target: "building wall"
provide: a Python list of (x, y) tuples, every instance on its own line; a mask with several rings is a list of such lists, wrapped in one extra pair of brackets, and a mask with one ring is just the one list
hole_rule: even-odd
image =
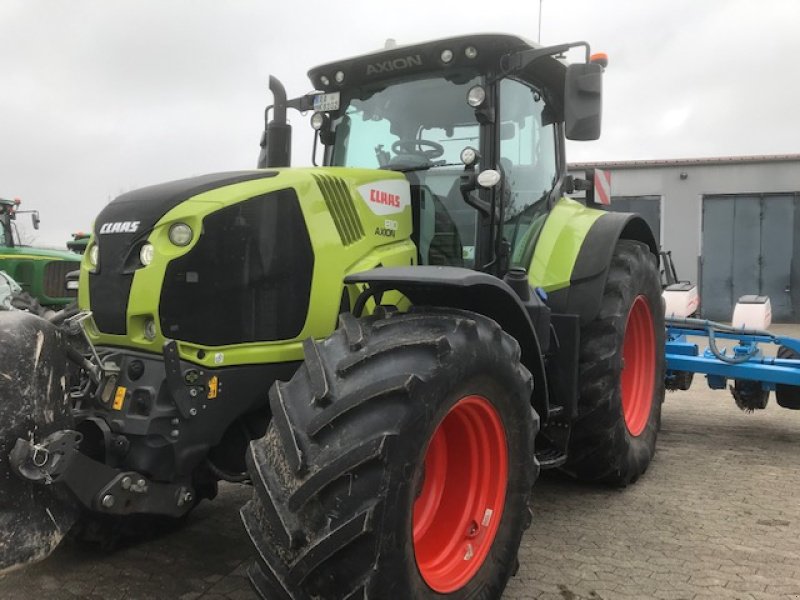
[(702, 196), (712, 194), (727, 194), (793, 192), (800, 192), (800, 158), (789, 161), (738, 161), (730, 159), (721, 164), (687, 163), (689, 161), (677, 161), (673, 164), (665, 163), (654, 166), (619, 163), (576, 165), (573, 174), (579, 175), (583, 166), (595, 166), (612, 172), (612, 196), (636, 196), (661, 195), (661, 232), (662, 248), (671, 250), (680, 278), (698, 282), (698, 259), (701, 253), (702, 219)]

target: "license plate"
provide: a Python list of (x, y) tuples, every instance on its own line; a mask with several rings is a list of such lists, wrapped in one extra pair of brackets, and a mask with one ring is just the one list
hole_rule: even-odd
[(340, 92), (334, 92), (332, 93), (316, 95), (314, 98), (314, 111), (334, 111), (339, 109), (340, 103)]

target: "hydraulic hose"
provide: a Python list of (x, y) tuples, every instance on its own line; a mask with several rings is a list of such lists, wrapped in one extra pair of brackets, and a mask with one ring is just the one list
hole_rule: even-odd
[(774, 343), (776, 339), (772, 333), (764, 330), (750, 329), (741, 329), (704, 319), (688, 318), (665, 318), (666, 325), (679, 326), (683, 326), (689, 329), (702, 330), (707, 332), (709, 341), (709, 349), (716, 358), (721, 361), (730, 364), (740, 364), (748, 361), (756, 355), (757, 349), (754, 347), (746, 354), (738, 356), (727, 356), (721, 353), (717, 347), (716, 343), (715, 332), (721, 332), (735, 334), (769, 337)]

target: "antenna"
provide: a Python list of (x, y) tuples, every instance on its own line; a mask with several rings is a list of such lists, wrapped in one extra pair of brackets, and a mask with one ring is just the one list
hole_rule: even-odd
[(542, 15), (542, 4), (543, 0), (539, 0), (539, 4), (538, 27), (538, 32), (537, 43), (541, 44), (541, 37)]

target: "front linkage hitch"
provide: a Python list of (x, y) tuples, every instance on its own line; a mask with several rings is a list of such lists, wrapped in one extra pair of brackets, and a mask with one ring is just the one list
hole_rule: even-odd
[(195, 494), (191, 487), (150, 481), (139, 473), (112, 468), (89, 457), (79, 451), (83, 435), (73, 430), (59, 430), (46, 437), (40, 444), (18, 438), (9, 456), (11, 469), (22, 478), (41, 485), (62, 485), (69, 489), (83, 506), (94, 511), (118, 515), (137, 513), (147, 513), (178, 517), (187, 513), (194, 503)]
[[(18, 437), (9, 455), (9, 467), (18, 477), (43, 486), (60, 486), (68, 489), (83, 506), (93, 511), (116, 515), (146, 513), (180, 517), (187, 513), (195, 503), (196, 494), (192, 487), (178, 483), (153, 482), (139, 472), (115, 468), (103, 463), (80, 451), (83, 434), (70, 428), (55, 430), (40, 441)], [(70, 342), (65, 347), (67, 358), (78, 366), (85, 376), (77, 396), (107, 404), (115, 390), (120, 368), (115, 364), (101, 359), (84, 329), (84, 322), (92, 313), (83, 311), (76, 314), (66, 314), (56, 323), (70, 340), (79, 340), (80, 351)]]

